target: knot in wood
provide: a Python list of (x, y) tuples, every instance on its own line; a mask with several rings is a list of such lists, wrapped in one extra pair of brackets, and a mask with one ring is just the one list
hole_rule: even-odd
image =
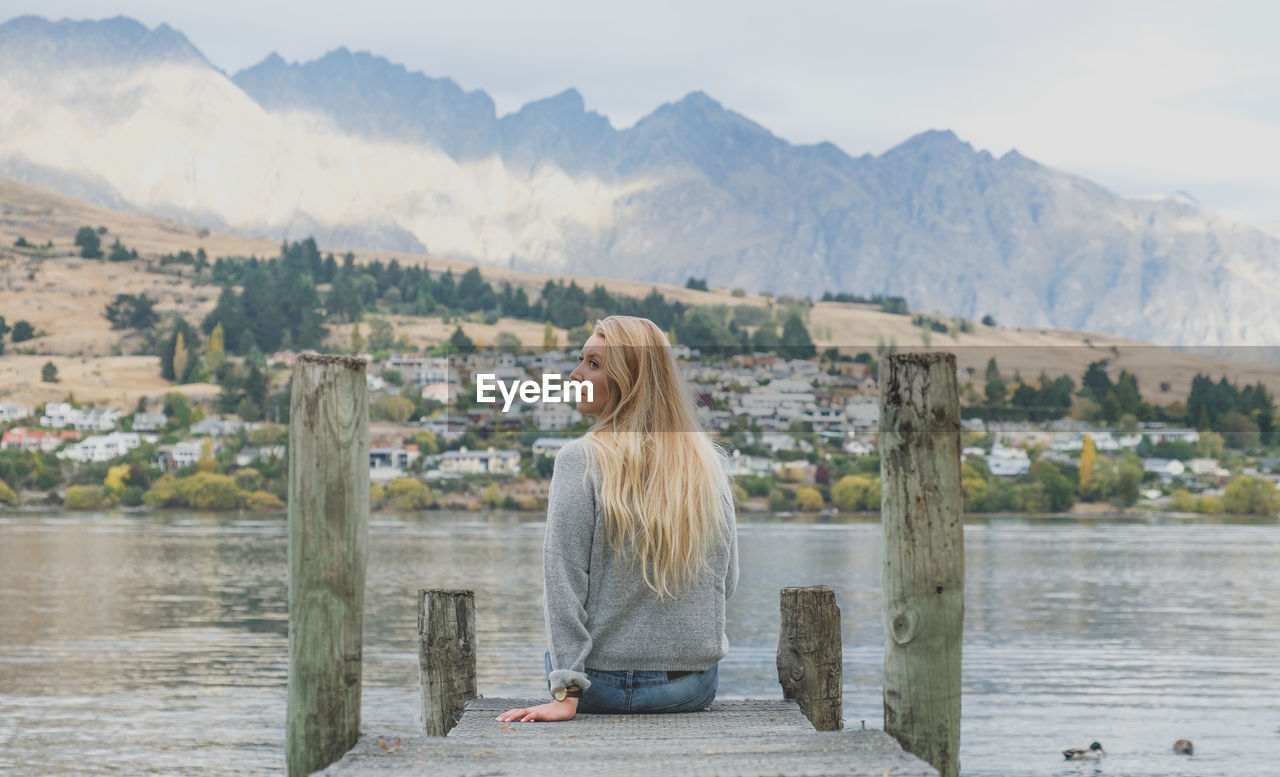
[(890, 632), (895, 642), (899, 645), (904, 645), (910, 642), (914, 637), (917, 629), (918, 619), (917, 615), (913, 608), (907, 607), (898, 610), (894, 613), (890, 623)]

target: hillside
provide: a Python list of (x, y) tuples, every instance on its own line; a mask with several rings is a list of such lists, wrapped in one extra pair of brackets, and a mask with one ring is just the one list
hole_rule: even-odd
[[(32, 405), (71, 394), (130, 410), (139, 396), (158, 396), (173, 388), (159, 377), (158, 359), (131, 355), (137, 339), (110, 329), (101, 311), (116, 294), (148, 294), (163, 313), (178, 312), (198, 322), (216, 303), (217, 288), (172, 270), (149, 271), (160, 255), (203, 247), (210, 256), (276, 256), (280, 247), (275, 241), (205, 232), (169, 221), (102, 208), (15, 182), (0, 180), (0, 313), (10, 323), (27, 319), (42, 336), (14, 347), (0, 361), (1, 399)], [(1197, 370), (1249, 384), (1259, 380), (1280, 393), (1280, 364), (1222, 360), (1201, 353), (1171, 350), (1111, 336), (1060, 330), (1017, 330), (973, 324), (973, 332), (956, 335), (929, 333), (930, 348), (955, 351), (961, 367), (981, 373), (989, 358), (996, 357), (1004, 374), (1034, 379), (1043, 369), (1054, 377), (1065, 372), (1077, 380), (1089, 362), (1105, 358), (1137, 375), (1145, 395), (1157, 404), (1184, 398)], [(819, 348), (836, 347), (850, 354), (892, 344), (900, 348), (923, 347), (924, 331), (912, 323), (913, 316), (890, 315), (868, 305), (818, 301), (808, 312), (808, 327)], [(734, 296), (727, 290), (696, 291), (677, 286), (575, 276), (571, 279), (588, 288), (598, 282), (612, 293), (640, 297), (656, 287), (664, 296), (697, 306), (771, 305), (775, 301), (759, 295)], [(78, 227), (86, 225), (106, 227), (104, 246), (117, 239), (141, 254), (138, 262), (107, 263), (79, 258), (71, 241)], [(535, 322), (503, 318), (492, 324), (469, 320), (461, 324), (470, 337), (492, 344), (500, 331), (510, 331), (531, 347), (542, 344), (543, 326)], [(390, 316), (397, 333), (421, 348), (444, 340), (455, 326), (439, 319)], [(418, 254), (356, 251), (357, 263), (379, 260), (424, 265), (437, 273), (451, 268), (458, 275), (472, 264)], [(533, 298), (547, 281), (569, 277), (484, 267), (485, 279), (522, 285)], [(61, 384), (40, 383), (39, 367), (51, 359), (58, 366)], [(12, 248), (19, 235), (35, 245), (53, 241), (51, 251)], [(341, 346), (349, 342), (349, 326), (332, 327), (330, 341)], [(183, 392), (198, 395), (216, 392), (216, 386), (181, 386)], [(29, 347), (38, 355), (17, 354)]]

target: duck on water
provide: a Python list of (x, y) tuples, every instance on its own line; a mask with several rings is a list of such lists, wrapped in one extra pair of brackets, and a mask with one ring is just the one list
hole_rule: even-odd
[(1099, 759), (1105, 752), (1099, 742), (1093, 742), (1088, 749), (1073, 748), (1062, 751), (1066, 760), (1092, 760)]

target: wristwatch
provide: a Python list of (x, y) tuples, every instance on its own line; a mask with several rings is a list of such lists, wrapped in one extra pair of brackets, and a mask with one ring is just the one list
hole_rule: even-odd
[(573, 686), (563, 687), (554, 689), (553, 694), (557, 701), (562, 701), (567, 698), (580, 698), (582, 694), (581, 689), (575, 685)]

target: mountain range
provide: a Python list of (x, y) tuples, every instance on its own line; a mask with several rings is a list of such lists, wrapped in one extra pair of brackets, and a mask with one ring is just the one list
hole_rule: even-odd
[(1106, 331), (1165, 345), (1260, 345), (1280, 342), (1280, 322), (1270, 315), (1270, 298), (1280, 286), (1280, 237), (1206, 213), (1187, 197), (1127, 198), (1013, 152), (996, 157), (944, 131), (925, 131), (881, 155), (853, 157), (831, 144), (793, 145), (699, 91), (659, 107), (627, 129), (616, 129), (571, 89), (499, 117), (489, 95), (413, 71), (371, 54), (338, 49), (310, 63), (288, 63), (276, 55), (230, 76), (208, 61), (180, 32), (163, 25), (152, 30), (129, 18), (53, 22), (25, 15), (0, 26), (0, 175), (94, 202), (243, 234), (293, 239), (314, 235), (325, 247), (423, 251), (517, 269), (681, 283), (691, 275), (715, 285), (818, 297), (825, 291), (905, 296), (913, 307), (974, 319), (989, 314), (1005, 325)]

